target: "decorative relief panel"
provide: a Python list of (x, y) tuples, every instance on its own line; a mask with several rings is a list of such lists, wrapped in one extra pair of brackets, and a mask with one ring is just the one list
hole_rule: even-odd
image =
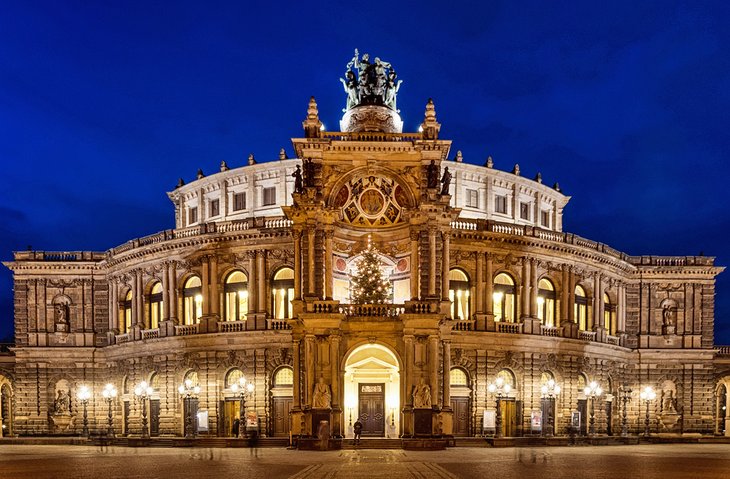
[(343, 209), (343, 219), (350, 224), (367, 227), (387, 227), (402, 222), (402, 209), (410, 204), (406, 193), (395, 180), (373, 175), (353, 179), (341, 187), (335, 196), (334, 207)]

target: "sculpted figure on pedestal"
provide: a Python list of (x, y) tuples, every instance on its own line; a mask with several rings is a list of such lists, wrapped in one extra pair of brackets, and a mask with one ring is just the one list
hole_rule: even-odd
[(419, 383), (415, 386), (413, 394), (413, 402), (414, 408), (431, 408), (431, 397), (430, 388), (425, 382), (423, 378), (421, 378)]
[(324, 378), (320, 377), (317, 384), (315, 385), (313, 393), (312, 407), (316, 409), (326, 409), (331, 407), (331, 394), (330, 390), (329, 385), (324, 382)]

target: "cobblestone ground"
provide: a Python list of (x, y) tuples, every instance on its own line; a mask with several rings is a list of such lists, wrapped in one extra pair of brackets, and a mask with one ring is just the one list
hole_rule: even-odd
[(111, 447), (103, 450), (84, 446), (20, 446), (2, 445), (0, 449), (0, 479), (62, 479), (99, 478), (103, 479), (208, 478), (344, 478), (349, 479), (372, 478), (498, 478), (502, 479), (561, 478), (613, 478), (619, 477), (642, 478), (727, 478), (730, 470), (730, 445), (659, 445), (549, 448), (454, 448), (440, 452), (418, 452), (395, 450), (377, 450), (314, 452), (294, 451), (279, 449), (196, 449)]

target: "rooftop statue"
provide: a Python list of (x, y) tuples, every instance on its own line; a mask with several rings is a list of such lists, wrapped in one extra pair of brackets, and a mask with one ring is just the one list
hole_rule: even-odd
[(396, 97), (403, 80), (397, 80), (397, 75), (391, 64), (376, 57), (371, 64), (369, 54), (365, 53), (360, 58), (359, 51), (355, 49), (354, 57), (346, 66), (345, 78), (339, 78), (348, 96), (346, 105), (345, 112), (357, 106), (364, 105), (376, 105), (385, 106), (397, 112), (396, 103)]

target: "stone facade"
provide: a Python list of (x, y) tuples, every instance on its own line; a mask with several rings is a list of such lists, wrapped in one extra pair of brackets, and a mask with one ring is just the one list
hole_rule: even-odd
[[(649, 404), (652, 432), (713, 433), (725, 431), (721, 399), (730, 382), (729, 351), (713, 346), (715, 276), (723, 270), (711, 257), (628, 256), (605, 245), (562, 231), (562, 213), (569, 198), (556, 189), (519, 176), (518, 166), (511, 173), (462, 163), (460, 153), (449, 161), (450, 141), (439, 138), (434, 106), (429, 103), (420, 133), (396, 133), (352, 126), (348, 132), (323, 132), (314, 99), (304, 123), (305, 138), (292, 139), (297, 158), (229, 168), (177, 188), (168, 195), (175, 206), (176, 227), (102, 252), (17, 252), (8, 266), (15, 276), (15, 355), (0, 354), (0, 386), (6, 430), (22, 435), (80, 433), (82, 405), (75, 394), (83, 383), (93, 389), (88, 411), (91, 430), (104, 430), (110, 406), (116, 434), (141, 434), (143, 401), (133, 393), (136, 385), (147, 380), (153, 392), (144, 404), (151, 435), (183, 435), (187, 413), (178, 386), (188, 378), (201, 388), (195, 400), (199, 433), (230, 437), (239, 414), (238, 394), (231, 386), (242, 373), (254, 386), (245, 406), (263, 436), (314, 436), (320, 420), (328, 420), (334, 436), (351, 436), (353, 416), (367, 421), (366, 433), (382, 436), (481, 436), (496, 399), (486, 389), (499, 376), (513, 386), (500, 403), (504, 435), (538, 434), (530, 419), (548, 410), (540, 388), (551, 378), (562, 387), (552, 409), (556, 434), (567, 434), (575, 412), (581, 412), (580, 433), (592, 414), (598, 434), (621, 434), (622, 396), (626, 396), (629, 431), (643, 433), (646, 403), (638, 398), (642, 386), (653, 386), (658, 397)], [(369, 238), (382, 253), (383, 266), (394, 285), (393, 304), (348, 305), (346, 284)], [(106, 403), (100, 394), (106, 382), (117, 386), (120, 396)], [(582, 389), (594, 380), (605, 392), (591, 402)], [(329, 407), (314, 407), (315, 388), (326, 387)], [(430, 408), (413, 402), (415, 388), (427, 389)], [(434, 185), (430, 178), (436, 167), (439, 180), (448, 166), (452, 181)], [(305, 172), (298, 188), (297, 165)], [(359, 117), (350, 111), (349, 125)]]

